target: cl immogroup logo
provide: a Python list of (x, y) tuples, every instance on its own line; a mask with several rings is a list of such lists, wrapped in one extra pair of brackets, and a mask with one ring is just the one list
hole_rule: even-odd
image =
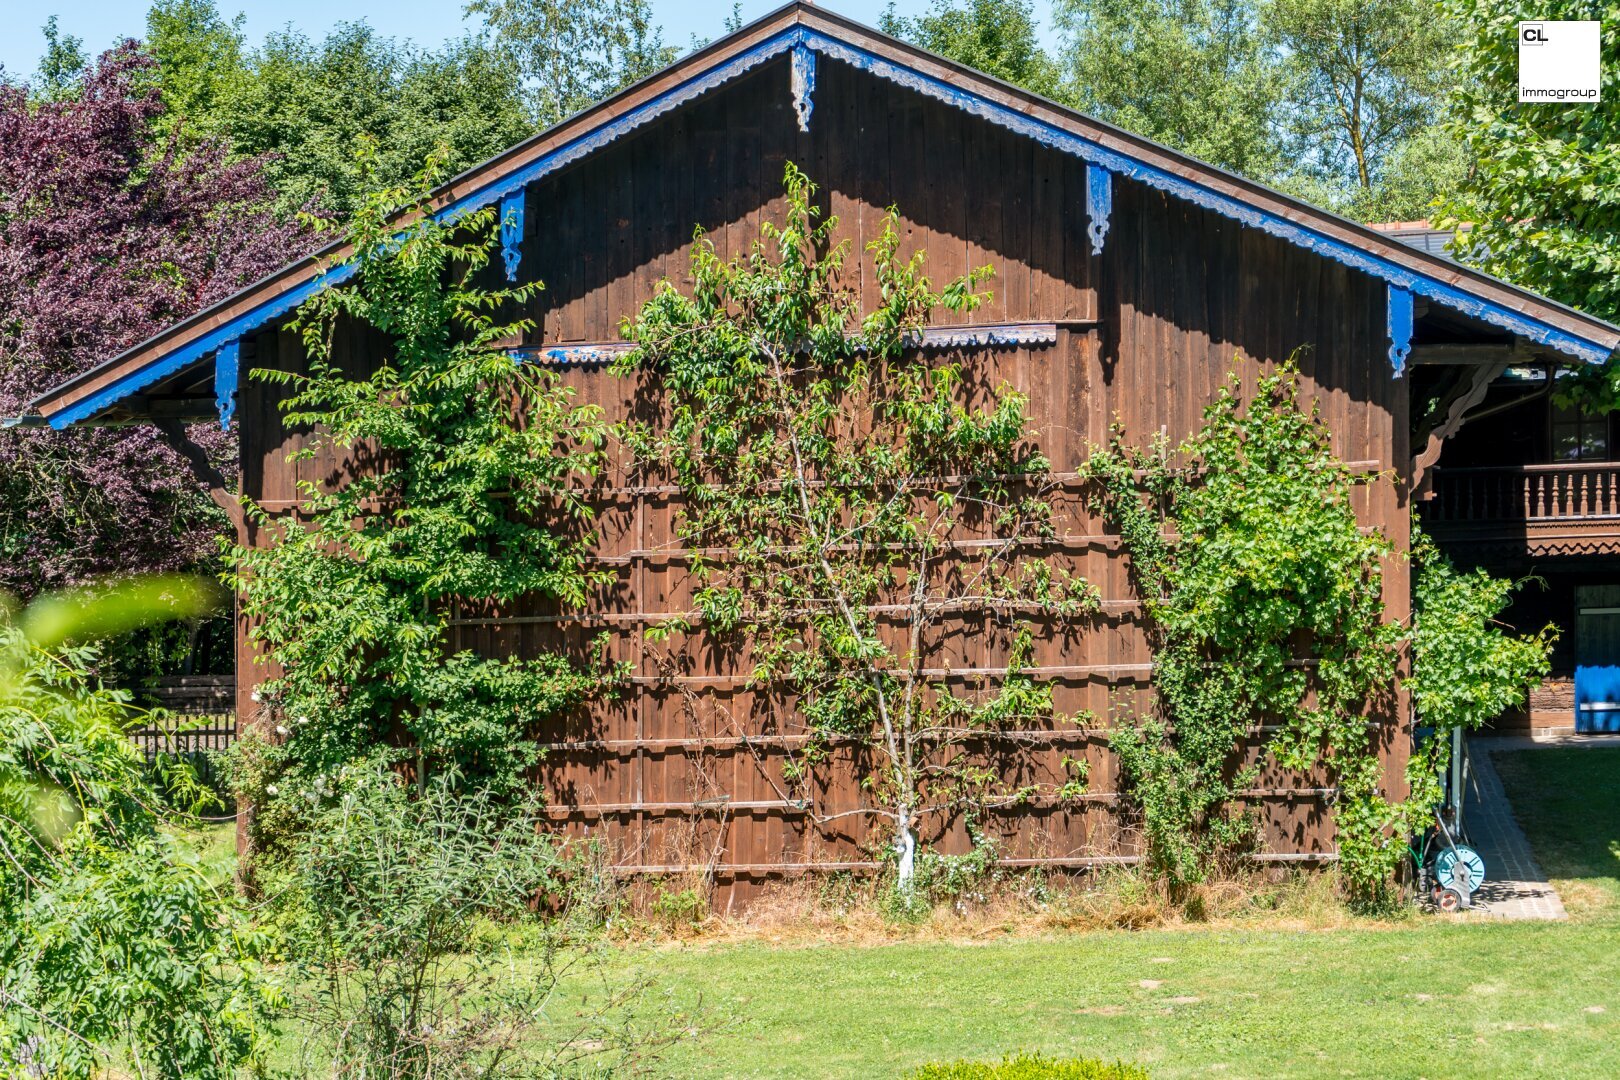
[(1518, 23), (1519, 77), (1518, 101), (1523, 102), (1564, 102), (1595, 103), (1600, 101), (1601, 71), (1601, 24), (1596, 21), (1528, 21)]

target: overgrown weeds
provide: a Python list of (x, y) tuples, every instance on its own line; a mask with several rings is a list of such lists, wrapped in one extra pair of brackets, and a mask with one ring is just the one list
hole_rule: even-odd
[(766, 888), (740, 914), (718, 911), (672, 924), (660, 910), (668, 895), (651, 886), (631, 890), (610, 935), (617, 940), (655, 943), (673, 940), (720, 943), (747, 941), (781, 944), (878, 944), (902, 940), (978, 941), (996, 937), (1036, 936), (1058, 932), (1257, 928), (1303, 931), (1396, 925), (1412, 918), (1403, 908), (1368, 914), (1346, 903), (1336, 873), (1253, 869), (1234, 872), (1177, 889), (1138, 868), (1121, 866), (1079, 875), (993, 869), (952, 900), (903, 913), (894, 909), (892, 881), (837, 873), (776, 883)]

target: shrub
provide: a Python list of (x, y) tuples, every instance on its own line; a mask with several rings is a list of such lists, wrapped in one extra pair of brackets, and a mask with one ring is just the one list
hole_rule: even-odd
[[(561, 652), (519, 658), (456, 649), (450, 621), (457, 604), (506, 606), (539, 596), (579, 605), (604, 576), (584, 561), (591, 512), (577, 485), (600, 465), (600, 409), (576, 401), (554, 372), (507, 355), (505, 345), (533, 328), (529, 321), (500, 318), (535, 301), (539, 284), (489, 291), (478, 286), (498, 245), (499, 221), (491, 209), (440, 224), (428, 214), (427, 193), (439, 165), (430, 160), (417, 189), (388, 189), (366, 198), (347, 230), (357, 255), (350, 283), (316, 292), (295, 319), (309, 361), (308, 372), (257, 368), (251, 377), (287, 389), (281, 401), (285, 422), (313, 430), (298, 459), (328, 452), (387, 463), (345, 477), (334, 487), (301, 483), (302, 512), (296, 520), (250, 505), (247, 511), (269, 539), (268, 546), (232, 546), (227, 582), (240, 591), (254, 641), (281, 670), (258, 686), (264, 738), (242, 742), (233, 771), (238, 795), (254, 806), (253, 837), (259, 855), (276, 862), (309, 825), (307, 803), (295, 797), (323, 777), (387, 753), (418, 773), (453, 769), (470, 785), (521, 793), (540, 754), (536, 728), (604, 687), (600, 650), (579, 664)], [(353, 326), (370, 327), (388, 343), (378, 368), (363, 379), (344, 369), (335, 348)], [(421, 216), (402, 233), (392, 211), (403, 204)]]
[(1139, 1066), (1123, 1063), (1107, 1063), (1093, 1059), (1055, 1059), (1036, 1054), (1022, 1053), (1002, 1059), (1000, 1063), (965, 1061), (929, 1064), (914, 1072), (909, 1080), (1148, 1080), (1149, 1073)]
[(0, 605), (0, 856), (0, 1074), (80, 1079), (103, 1074), (119, 1059), (145, 1077), (229, 1078), (259, 1060), (274, 988), (256, 976), (256, 940), (229, 897), (218, 892), (191, 856), (168, 835), (140, 756), (124, 732), (129, 719), (125, 695), (106, 689), (85, 673), (96, 664), (95, 649), (66, 643), (69, 637), (98, 635), (177, 608), (200, 610), (206, 597), (189, 582), (158, 579), (96, 596), (44, 601), (16, 620)]
[[(514, 804), (497, 799), (488, 788), (465, 791), (453, 770), (440, 774), (416, 794), (380, 762), (341, 769), (327, 786), (291, 794), (310, 803), (312, 826), (290, 859), (288, 942), (298, 979), (293, 1006), (309, 1037), (302, 1050), (305, 1073), (379, 1078), (551, 1076), (584, 1066), (610, 1071), (631, 1065), (665, 1040), (632, 1014), (644, 984), (612, 987), (584, 1013), (568, 1013), (567, 1024), (553, 1028), (546, 1011), (563, 978), (586, 966), (595, 956), (571, 920), (572, 855), (541, 828), (541, 807), (533, 800)], [(528, 945), (520, 954), (509, 946), (500, 926), (521, 920)], [(531, 904), (554, 905), (561, 917), (531, 920)]]

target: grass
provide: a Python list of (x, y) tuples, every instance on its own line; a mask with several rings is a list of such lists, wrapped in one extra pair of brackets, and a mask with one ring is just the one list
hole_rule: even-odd
[(699, 1077), (884, 1077), (939, 1059), (996, 1058), (1012, 1050), (1135, 1061), (1156, 1077), (1283, 1077), (1620, 1076), (1620, 927), (1466, 923), (1391, 930), (1293, 932), (1103, 932), (972, 946), (935, 942), (861, 948), (728, 946), (657, 950), (624, 960), (657, 972), (660, 984), (739, 1022), (665, 1057), (664, 1075)]
[(1620, 748), (1549, 748), (1495, 754), (1495, 762), (1517, 817), (1542, 867), (1559, 892), (1573, 918), (1583, 920), (1620, 914)]
[[(1567, 892), (1585, 896), (1578, 918), (1557, 925), (1424, 916), (1386, 923), (1349, 919), (1331, 930), (1244, 920), (1211, 928), (1053, 932), (1038, 936), (951, 939), (926, 926), (913, 939), (871, 945), (829, 933), (818, 942), (814, 935), (620, 946), (608, 953), (610, 982), (644, 971), (657, 977), (655, 997), (704, 1010), (706, 1035), (665, 1053), (654, 1075), (687, 1078), (900, 1078), (928, 1061), (999, 1060), (1012, 1051), (1135, 1062), (1159, 1079), (1190, 1077), (1620, 1077), (1620, 838), (1620, 750), (1544, 751), (1498, 756), (1499, 768), (1542, 864)], [(592, 1007), (566, 991), (553, 1002), (552, 1015), (561, 1024)], [(603, 987), (592, 978), (591, 1000), (600, 1001)]]
[(660, 984), (729, 1021), (705, 1039), (666, 1055), (661, 1072), (680, 1077), (896, 1077), (932, 1059), (998, 1059), (1010, 1050), (1135, 1061), (1158, 1079), (1185, 1077), (1611, 1077), (1620, 1075), (1620, 750), (1527, 750), (1497, 757), (1498, 766), (1535, 851), (1578, 917), (1565, 924), (1510, 923), (1430, 917), (1403, 924), (1327, 930), (1168, 930), (1067, 934), (979, 943), (919, 941), (865, 947), (736, 945), (667, 946), (623, 955), (620, 964), (657, 972)]

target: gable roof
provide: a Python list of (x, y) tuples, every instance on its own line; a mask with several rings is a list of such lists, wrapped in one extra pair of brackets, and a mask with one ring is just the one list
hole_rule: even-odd
[[(837, 60), (1085, 160), (1106, 186), (1108, 174), (1118, 174), (1274, 235), (1387, 282), (1390, 295), (1391, 359), (1399, 376), (1411, 336), (1413, 296), (1437, 303), (1575, 359), (1601, 363), (1620, 346), (1620, 328), (1246, 180), (895, 39), (808, 3), (797, 0), (451, 180), (429, 202), (435, 217), (448, 220), (520, 194), (529, 184), (587, 156), (630, 132), (775, 58), (791, 55), (801, 126), (812, 117), (816, 58)], [(244, 335), (293, 311), (319, 288), (345, 280), (353, 272), (340, 243), (300, 260), (31, 401), (27, 419), (61, 428), (88, 421), (144, 389), (217, 357), (222, 377), (228, 368), (231, 386), (216, 385), (223, 418), (235, 380), (235, 344)]]

